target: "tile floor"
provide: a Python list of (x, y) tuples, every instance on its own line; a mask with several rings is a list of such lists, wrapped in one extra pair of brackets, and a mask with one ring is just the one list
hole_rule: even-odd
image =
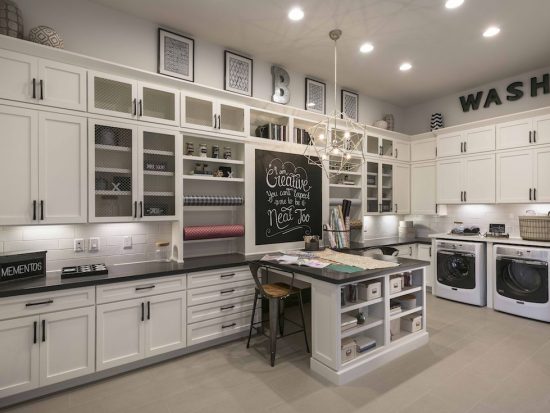
[(247, 350), (243, 341), (234, 342), (110, 379), (5, 409), (5, 413), (69, 413), (125, 413), (264, 412), (336, 412), (340, 413), (359, 412), (485, 413), (525, 413), (550, 412), (550, 325), (439, 299), (428, 296), (428, 326), (431, 337), (429, 344), (347, 385), (337, 387), (311, 374), (308, 365), (308, 357), (304, 354), (302, 336), (297, 335), (283, 344), (275, 369), (268, 366), (265, 340), (257, 338), (252, 349)]

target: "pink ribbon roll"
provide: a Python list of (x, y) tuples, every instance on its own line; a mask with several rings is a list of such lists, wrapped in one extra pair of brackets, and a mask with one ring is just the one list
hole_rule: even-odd
[(194, 226), (184, 227), (183, 234), (184, 240), (193, 240), (208, 239), (219, 238), (240, 237), (244, 236), (244, 225), (218, 225), (216, 226)]

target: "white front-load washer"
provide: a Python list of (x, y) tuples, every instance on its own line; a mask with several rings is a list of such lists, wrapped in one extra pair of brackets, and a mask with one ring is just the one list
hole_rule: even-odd
[(445, 298), (464, 303), (480, 306), (484, 306), (488, 303), (486, 294), (487, 288), (485, 243), (477, 242), (469, 242), (445, 240), (436, 240), (436, 280), (434, 288), (434, 294), (439, 297)]
[(549, 273), (550, 249), (524, 246), (493, 245), (496, 263), (495, 270), (494, 309), (505, 312), (529, 318), (550, 322), (549, 281)]

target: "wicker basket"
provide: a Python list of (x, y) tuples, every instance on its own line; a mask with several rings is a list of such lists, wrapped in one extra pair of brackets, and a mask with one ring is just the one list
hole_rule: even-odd
[(519, 216), (520, 231), (520, 235), (524, 240), (541, 241), (550, 241), (550, 212), (548, 216)]

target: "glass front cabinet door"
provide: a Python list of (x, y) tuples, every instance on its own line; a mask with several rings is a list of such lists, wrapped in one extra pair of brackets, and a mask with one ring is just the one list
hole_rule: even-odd
[(372, 135), (367, 135), (366, 140), (366, 147), (365, 152), (369, 155), (388, 157), (394, 157), (394, 152), (393, 142), (391, 139), (385, 138), (380, 137)]
[(367, 161), (365, 165), (366, 170), (365, 173), (366, 179), (365, 181), (366, 191), (364, 191), (366, 199), (365, 202), (367, 214), (389, 214), (394, 213), (393, 190), (393, 185), (394, 165), (379, 162)]

